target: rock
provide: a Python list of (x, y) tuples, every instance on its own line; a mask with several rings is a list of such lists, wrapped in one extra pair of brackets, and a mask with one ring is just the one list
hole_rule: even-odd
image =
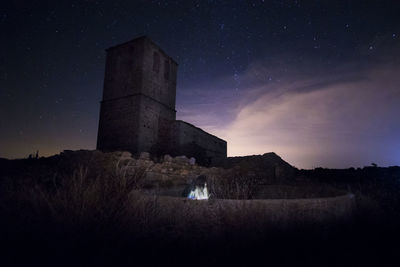
[(150, 154), (147, 152), (141, 152), (139, 158), (139, 159), (144, 160), (150, 160)]
[(178, 156), (174, 158), (174, 160), (176, 163), (183, 164), (189, 164), (189, 160), (186, 156), (182, 155), (184, 156)]
[(163, 162), (172, 162), (173, 159), (170, 155), (166, 154), (168, 155), (164, 155), (163, 160)]
[(120, 158), (121, 161), (125, 160), (129, 160), (132, 159), (132, 154), (129, 152), (125, 151), (121, 153)]
[(195, 165), (196, 161), (197, 160), (193, 157), (192, 156), (189, 160), (190, 165)]
[(183, 169), (180, 173), (180, 175), (185, 176), (189, 174), (189, 170)]

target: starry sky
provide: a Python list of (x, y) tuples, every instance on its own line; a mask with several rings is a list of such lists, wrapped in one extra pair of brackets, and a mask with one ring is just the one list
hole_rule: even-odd
[(177, 118), (187, 121), (226, 140), (228, 144), (228, 155), (252, 155), (273, 151), (298, 168), (326, 167), (335, 168), (359, 167), (375, 163), (381, 166), (400, 165), (400, 4), (396, 1), (299, 1), (243, 1), (239, 0), (221, 1), (204, 0), (198, 1), (117, 1), (63, 1), (12, 0), (0, 4), (0, 157), (19, 158), (39, 150), (40, 155), (48, 156), (66, 149), (95, 149), (99, 111), (104, 75), (105, 49), (144, 34), (149, 36), (179, 63), (177, 91)]

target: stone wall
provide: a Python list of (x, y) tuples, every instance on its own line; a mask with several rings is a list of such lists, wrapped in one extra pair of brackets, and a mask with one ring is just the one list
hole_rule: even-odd
[[(169, 134), (170, 133), (169, 129), (166, 129), (164, 125), (171, 125), (175, 118), (175, 113), (170, 111), (166, 106), (159, 104), (155, 104), (154, 100), (143, 95), (140, 99), (139, 127), (137, 129), (139, 137), (138, 142), (138, 152), (153, 152), (154, 146), (161, 145), (160, 143), (168, 143), (170, 137)], [(161, 151), (165, 154), (168, 151)], [(163, 138), (159, 139), (161, 135)]]
[(142, 87), (143, 73), (144, 47), (144, 39), (138, 39), (133, 42), (129, 42), (107, 49), (106, 64), (104, 82), (103, 101), (115, 99), (126, 96), (140, 93)]
[(217, 162), (222, 160), (226, 158), (227, 154), (227, 142), (217, 137), (206, 132), (201, 129), (183, 121), (177, 120), (176, 122), (175, 120), (172, 136), (175, 149), (172, 153), (179, 155), (179, 154), (188, 156), (189, 157), (195, 157), (200, 164), (205, 165), (213, 165)]
[(106, 100), (101, 103), (100, 117), (97, 144), (97, 148), (104, 151), (126, 150), (131, 151), (138, 151), (139, 132), (136, 130), (139, 128), (140, 98), (133, 96), (131, 97), (121, 98), (113, 100)]
[(153, 42), (148, 38), (144, 38), (144, 44), (143, 67), (142, 65), (143, 73), (141, 93), (157, 101), (159, 104), (164, 105), (169, 108), (171, 112), (175, 111), (176, 90), (177, 68), (177, 63)]

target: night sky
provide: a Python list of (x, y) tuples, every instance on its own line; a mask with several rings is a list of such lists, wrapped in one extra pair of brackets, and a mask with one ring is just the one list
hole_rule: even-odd
[(373, 162), (381, 166), (400, 165), (400, 2), (392, 1), (211, 1), (49, 1), (19, 0), (0, 3), (0, 157), (12, 158), (25, 157), (37, 150), (44, 156), (55, 154), (65, 149), (95, 149), (105, 63), (105, 49), (144, 34), (149, 36), (179, 63), (177, 93), (177, 118), (187, 121), (226, 140), (228, 144), (228, 155), (251, 155), (273, 151), (298, 168), (326, 167), (341, 168), (366, 166)]

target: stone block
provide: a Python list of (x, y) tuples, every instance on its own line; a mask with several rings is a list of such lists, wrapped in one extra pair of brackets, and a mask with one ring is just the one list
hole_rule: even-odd
[(121, 162), (123, 160), (128, 160), (132, 159), (132, 154), (129, 152), (125, 151), (121, 153), (120, 158)]
[(182, 155), (183, 156), (178, 156), (174, 158), (174, 162), (178, 163), (179, 164), (189, 164), (189, 160), (186, 156)]
[(139, 159), (144, 160), (150, 160), (150, 154), (147, 152), (141, 152), (139, 158)]
[(173, 159), (170, 155), (166, 154), (168, 155), (164, 155), (163, 160), (164, 164), (166, 162), (172, 162)]

